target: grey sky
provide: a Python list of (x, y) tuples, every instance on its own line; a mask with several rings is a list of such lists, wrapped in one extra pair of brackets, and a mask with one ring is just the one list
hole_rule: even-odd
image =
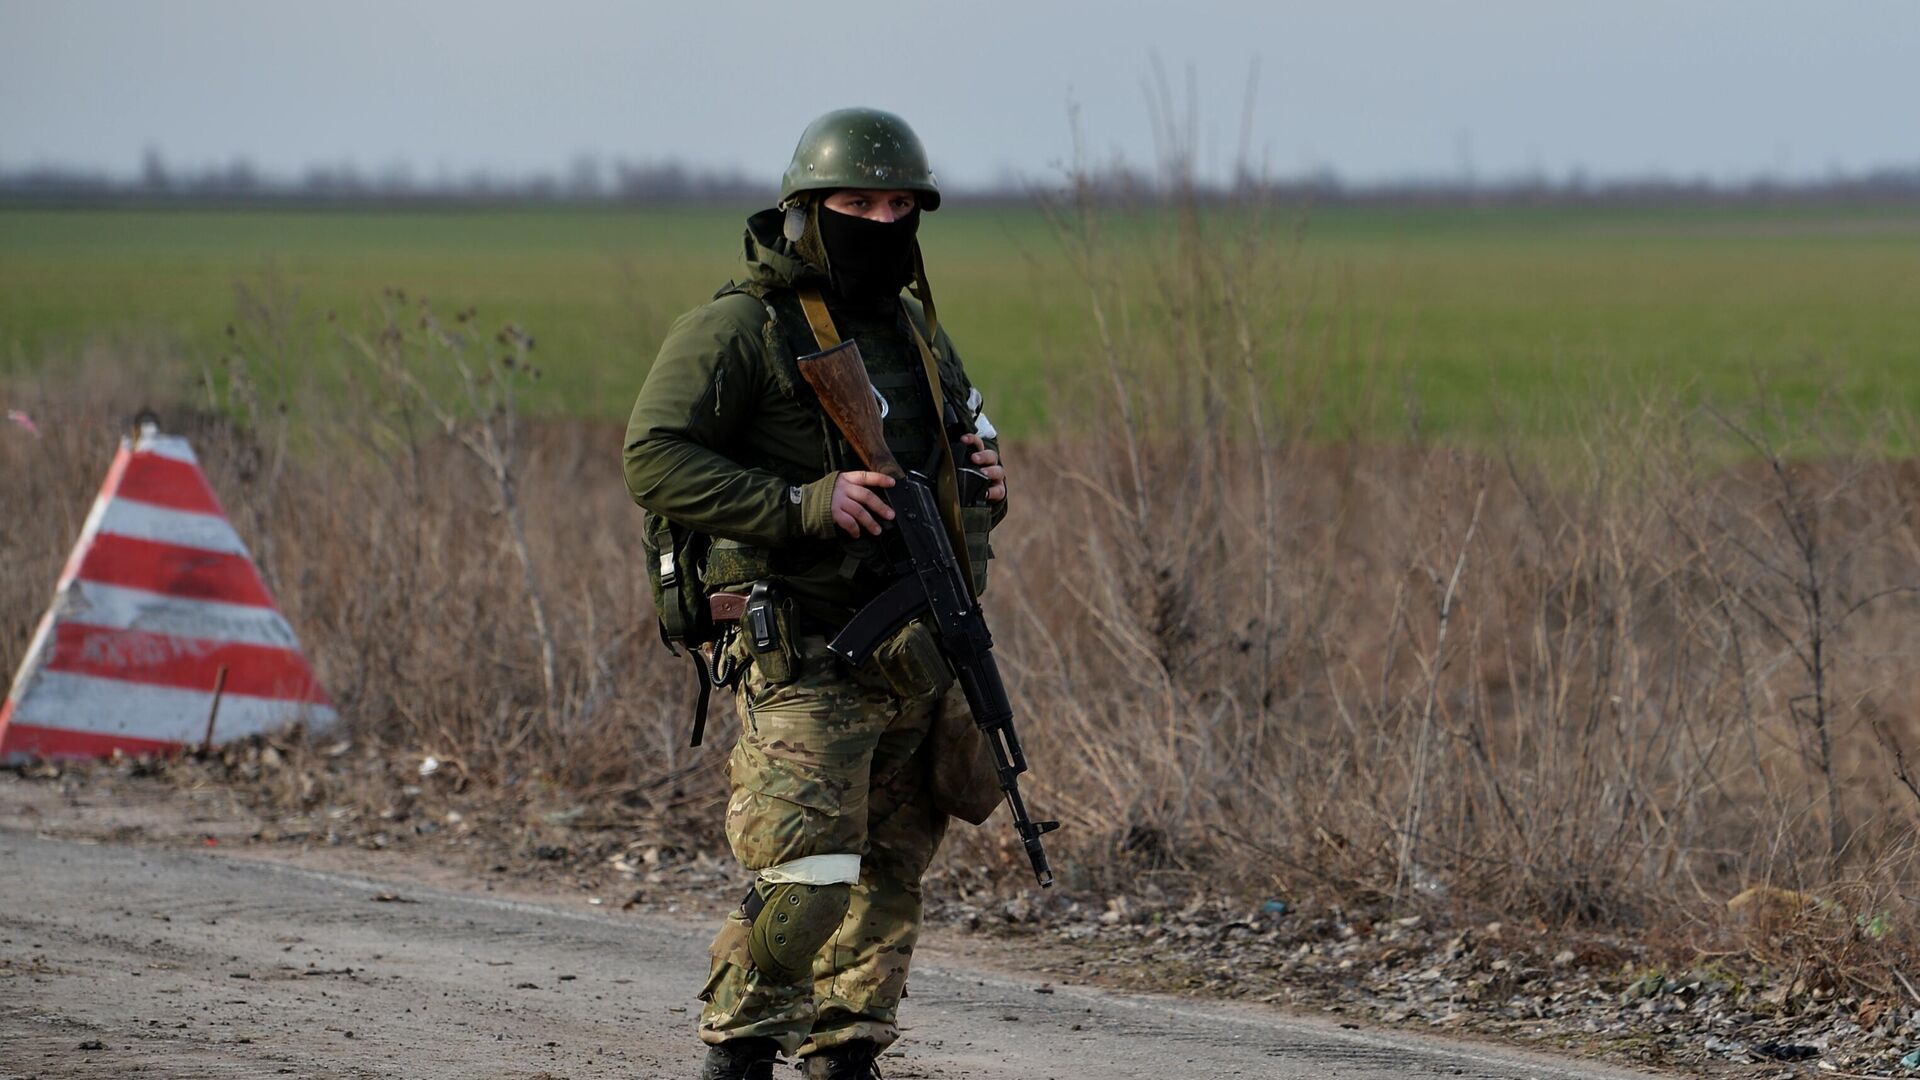
[(1725, 178), (1920, 164), (1920, 3), (1909, 0), (1780, 3), (1775, 0), (1481, 0), (1305, 0), (1076, 4), (998, 0), (843, 4), (456, 0), (0, 0), (0, 166), (53, 162), (133, 172), (146, 145), (160, 146), (172, 163), (199, 166), (244, 156), (271, 173), (350, 161), (370, 172), (404, 161), (423, 180), (443, 171), (561, 169), (577, 154), (741, 168), (773, 179), (809, 117), (838, 104), (870, 103), (900, 111), (919, 128), (949, 182), (1046, 176), (1072, 153), (1067, 106), (1076, 101), (1090, 150), (1145, 161), (1153, 150), (1143, 87), (1157, 53), (1180, 94), (1190, 65), (1196, 71), (1204, 157), (1224, 165), (1237, 147), (1249, 63), (1260, 62), (1252, 146), (1282, 175), (1327, 165), (1350, 179), (1460, 175), (1469, 162), (1481, 178), (1538, 168), (1558, 177), (1577, 165), (1598, 176), (1655, 172)]

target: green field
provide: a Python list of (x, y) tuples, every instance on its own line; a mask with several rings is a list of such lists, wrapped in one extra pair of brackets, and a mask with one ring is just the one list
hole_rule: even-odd
[[(1333, 398), (1391, 400), (1382, 413), (1401, 417), (1414, 402), (1425, 429), (1473, 440), (1519, 425), (1552, 430), (1591, 408), (1596, 398), (1668, 390), (1735, 403), (1753, 396), (1757, 376), (1792, 405), (1834, 396), (1851, 406), (1920, 411), (1920, 206), (1769, 209), (1329, 209), (1306, 214), (1303, 239), (1278, 272), (1247, 283), (1277, 314), (1298, 313), (1299, 336), (1264, 362), (1318, 364)], [(33, 372), (100, 341), (143, 340), (195, 367), (225, 352), (240, 293), (269, 298), (290, 352), (334, 349), (339, 326), (363, 326), (384, 287), (397, 285), (446, 309), (475, 305), (484, 320), (514, 320), (536, 333), (546, 374), (538, 407), (606, 417), (622, 416), (669, 321), (735, 273), (741, 212), (685, 209), (446, 212), (123, 210), (0, 210), (0, 369)], [(1034, 430), (1062, 373), (1083, 369), (1097, 357), (1087, 296), (1053, 227), (1035, 209), (949, 209), (929, 217), (922, 230), (944, 318), (1004, 428)], [(1156, 223), (1135, 218), (1114, 222), (1106, 249), (1149, 310)]]

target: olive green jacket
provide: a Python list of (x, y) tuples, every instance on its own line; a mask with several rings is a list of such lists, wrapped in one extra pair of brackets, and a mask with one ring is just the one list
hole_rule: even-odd
[[(841, 621), (876, 591), (879, 584), (851, 570), (871, 549), (847, 538), (831, 521), (831, 495), (836, 471), (860, 468), (796, 370), (794, 358), (816, 350), (793, 290), (804, 282), (825, 287), (825, 276), (805, 261), (780, 234), (781, 213), (767, 210), (749, 219), (745, 240), (746, 278), (674, 322), (635, 402), (625, 439), (624, 468), (628, 489), (639, 506), (695, 531), (766, 552), (773, 576), (783, 580), (804, 609), (823, 619)], [(970, 401), (972, 389), (949, 336), (941, 329), (932, 344), (940, 365), (943, 393), (958, 407)], [(924, 315), (917, 301), (902, 297), (905, 315), (924, 331)], [(903, 332), (901, 342), (874, 343), (913, 348)], [(1004, 515), (1003, 502), (994, 507), (993, 521)]]

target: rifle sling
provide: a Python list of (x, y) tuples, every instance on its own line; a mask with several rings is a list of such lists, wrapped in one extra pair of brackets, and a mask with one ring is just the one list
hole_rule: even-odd
[(817, 288), (810, 286), (801, 286), (797, 291), (803, 311), (819, 347), (823, 351), (833, 348), (842, 342), (825, 303)]
[[(937, 323), (930, 290), (925, 286), (926, 275), (917, 243), (914, 252), (916, 277), (911, 291), (923, 303), (928, 329), (924, 335), (911, 317), (906, 320), (920, 356), (932, 401), (940, 458), (935, 484), (940, 513), (950, 544), (971, 592), (973, 579), (970, 557), (959, 507), (957, 469), (945, 428), (945, 401), (939, 375), (938, 360), (929, 343), (929, 338), (937, 333)], [(824, 351), (840, 344), (842, 340), (818, 288), (807, 284), (796, 289), (803, 310), (819, 348)]]

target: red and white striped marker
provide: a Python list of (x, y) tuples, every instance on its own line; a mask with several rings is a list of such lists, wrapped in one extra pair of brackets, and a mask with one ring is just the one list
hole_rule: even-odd
[[(338, 718), (313, 676), (291, 627), (275, 606), (244, 544), (227, 519), (186, 440), (145, 424), (135, 438), (124, 438), (0, 712), (0, 760), (165, 753), (201, 743), (215, 719), (214, 742), (224, 742), (300, 720), (319, 728)], [(216, 685), (226, 670), (215, 717)]]

